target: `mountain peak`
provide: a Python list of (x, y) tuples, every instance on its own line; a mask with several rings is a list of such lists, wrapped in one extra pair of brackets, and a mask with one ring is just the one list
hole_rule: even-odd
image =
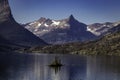
[(69, 17), (69, 19), (75, 19), (73, 15), (71, 14)]
[(42, 17), (37, 21), (42, 22), (43, 22), (47, 19), (43, 17)]

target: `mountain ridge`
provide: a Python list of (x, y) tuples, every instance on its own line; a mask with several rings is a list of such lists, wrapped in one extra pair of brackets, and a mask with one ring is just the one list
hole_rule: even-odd
[(48, 43), (53, 44), (59, 44), (71, 42), (76, 42), (90, 40), (93, 38), (95, 38), (95, 36), (91, 33), (87, 31), (86, 32), (87, 26), (87, 25), (75, 19), (73, 15), (68, 16), (70, 17), (64, 19), (58, 20), (54, 20), (41, 17), (40, 19), (26, 24), (25, 27), (27, 29), (42, 39)]
[(112, 22), (98, 23), (94, 23), (87, 26), (87, 31), (91, 32), (92, 33), (97, 36), (103, 36), (108, 33), (111, 32), (109, 31), (113, 29), (111, 28), (114, 28), (120, 24), (120, 21), (116, 22)]

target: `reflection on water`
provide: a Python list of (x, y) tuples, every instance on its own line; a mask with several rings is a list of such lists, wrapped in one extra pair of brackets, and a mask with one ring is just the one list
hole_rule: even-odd
[(61, 61), (61, 63), (64, 65), (60, 67), (60, 66), (53, 67), (47, 66), (53, 62), (56, 55), (50, 55), (44, 54), (46, 55), (42, 55), (34, 54), (36, 55), (16, 54), (0, 54), (0, 80), (120, 80), (120, 57), (86, 57), (75, 55), (57, 55)]
[(85, 80), (120, 80), (120, 57), (87, 57), (87, 79)]
[(61, 69), (61, 67), (64, 65), (60, 62), (62, 61), (56, 56), (55, 55), (55, 59), (56, 60), (52, 61), (52, 63), (48, 65), (50, 68), (54, 69), (55, 73), (59, 72)]
[(54, 70), (55, 74), (59, 72), (60, 71), (62, 66), (57, 66), (53, 67), (49, 67)]

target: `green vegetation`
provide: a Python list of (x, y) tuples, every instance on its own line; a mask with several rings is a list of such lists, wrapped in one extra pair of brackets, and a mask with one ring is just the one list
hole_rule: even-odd
[(53, 45), (42, 47), (36, 47), (25, 50), (28, 52), (46, 53), (56, 53), (69, 54), (67, 53), (71, 54), (75, 54), (88, 55), (115, 55), (119, 56), (118, 55), (120, 56), (120, 32), (117, 32), (113, 34), (109, 34), (98, 40), (89, 42), (79, 43), (72, 43), (60, 45)]

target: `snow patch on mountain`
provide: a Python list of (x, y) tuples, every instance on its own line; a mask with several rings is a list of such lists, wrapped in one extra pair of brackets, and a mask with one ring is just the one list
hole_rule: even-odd
[(41, 23), (37, 23), (39, 24), (36, 26), (40, 27), (41, 25)]
[(92, 33), (97, 36), (101, 35), (100, 34), (99, 32), (96, 32), (96, 29), (92, 29), (88, 27), (87, 26), (87, 31), (91, 32)]
[(33, 25), (37, 23), (35, 22), (33, 22), (28, 25)]
[(48, 26), (45, 22), (44, 26), (46, 27), (50, 26), (49, 25)]
[(52, 25), (59, 25), (60, 23), (60, 21), (58, 21), (52, 20), (53, 24), (52, 22)]
[(92, 24), (87, 26), (87, 31), (88, 31), (92, 33), (97, 36), (100, 36), (105, 34), (111, 29), (120, 24), (118, 23), (120, 22), (115, 23), (117, 22), (113, 23), (111, 22), (108, 22), (104, 23), (98, 23)]

